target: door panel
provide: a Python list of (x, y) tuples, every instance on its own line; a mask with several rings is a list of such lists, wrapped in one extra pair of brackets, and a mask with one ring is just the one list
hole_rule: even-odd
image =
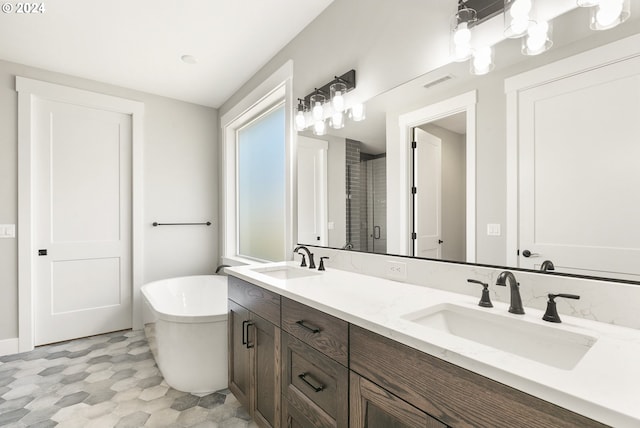
[(229, 361), (229, 388), (239, 401), (246, 409), (250, 409), (250, 389), (251, 383), (250, 360), (250, 348), (247, 347), (247, 324), (249, 321), (249, 311), (241, 306), (230, 300), (228, 302), (229, 307), (228, 312), (229, 343), (228, 348), (230, 352)]
[(47, 250), (47, 255), (37, 258), (35, 329), (35, 341), (36, 345), (130, 328), (132, 324), (131, 287), (131, 118), (127, 115), (38, 99), (35, 103), (35, 140), (36, 178), (35, 182), (36, 230), (35, 236), (37, 248)]
[(415, 256), (421, 257), (441, 259), (441, 231), (442, 227), (441, 208), (441, 139), (434, 136), (421, 129), (415, 128), (415, 139), (417, 143), (416, 154), (416, 185), (417, 189), (416, 200), (416, 210), (415, 214), (417, 239)]
[[(640, 277), (636, 261), (640, 258), (640, 175), (636, 160), (640, 158), (640, 120), (640, 58), (635, 58), (585, 72), (523, 91), (519, 99), (520, 189), (520, 267), (537, 269), (543, 260), (551, 259), (558, 271), (603, 276), (615, 276), (617, 272)], [(527, 258), (522, 255), (524, 249), (540, 256)]]

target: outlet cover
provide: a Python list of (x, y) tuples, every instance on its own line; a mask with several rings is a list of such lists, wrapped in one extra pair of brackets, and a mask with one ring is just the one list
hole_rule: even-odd
[(406, 263), (400, 262), (390, 261), (386, 261), (386, 274), (387, 278), (397, 280), (406, 280)]

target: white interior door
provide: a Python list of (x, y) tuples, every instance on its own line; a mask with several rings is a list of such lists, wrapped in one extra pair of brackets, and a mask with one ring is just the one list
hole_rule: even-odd
[[(640, 276), (640, 169), (637, 164), (640, 156), (640, 58), (636, 57), (522, 91), (519, 98), (519, 125), (518, 129), (520, 181), (519, 188), (519, 232), (520, 266), (536, 270), (544, 259), (552, 259), (558, 271), (611, 277), (621, 273), (628, 279), (630, 275)], [(524, 257), (524, 250), (529, 250), (534, 256)]]
[(47, 252), (37, 257), (35, 296), (35, 344), (38, 345), (128, 328), (132, 326), (131, 259), (131, 116), (58, 102), (36, 99), (34, 108), (35, 198), (35, 242), (38, 249)]
[(298, 135), (297, 149), (298, 219), (298, 243), (326, 246), (328, 242), (327, 217), (328, 208), (327, 203), (327, 158), (328, 142)]
[(442, 180), (441, 167), (441, 162), (442, 143), (441, 139), (419, 128), (415, 128), (416, 153), (415, 166), (416, 186), (417, 190), (415, 208), (416, 239), (415, 243), (416, 247), (415, 256), (420, 257), (439, 259), (442, 257), (442, 241), (441, 184)]

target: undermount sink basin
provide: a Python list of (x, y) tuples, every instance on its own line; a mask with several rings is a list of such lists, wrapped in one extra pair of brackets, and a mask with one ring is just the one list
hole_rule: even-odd
[(277, 267), (272, 267), (260, 268), (254, 269), (254, 271), (271, 277), (277, 279), (285, 280), (289, 279), (293, 279), (312, 276), (318, 275), (321, 273), (311, 269), (288, 266), (279, 266)]
[(546, 326), (515, 318), (511, 316), (504, 316), (488, 310), (471, 308), (446, 303), (437, 305), (403, 316), (403, 318), (425, 327), (478, 343), (501, 351), (513, 354), (554, 367), (565, 370), (572, 370), (595, 343), (597, 339), (590, 336), (563, 330), (557, 326)]

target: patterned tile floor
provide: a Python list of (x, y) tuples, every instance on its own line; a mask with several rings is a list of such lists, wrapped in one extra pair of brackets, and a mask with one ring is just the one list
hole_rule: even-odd
[(110, 427), (199, 427), (252, 428), (257, 426), (228, 390), (223, 390), (202, 397), (175, 390), (167, 385), (157, 367), (143, 331), (123, 331), (40, 347), (30, 352), (0, 357), (0, 426), (13, 428), (34, 427), (40, 428), (59, 427), (105, 428)]

